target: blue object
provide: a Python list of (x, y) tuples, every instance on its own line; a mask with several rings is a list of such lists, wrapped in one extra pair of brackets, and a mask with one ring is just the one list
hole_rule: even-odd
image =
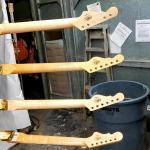
[(107, 96), (111, 95), (112, 96), (119, 92), (121, 92), (125, 95), (125, 99), (121, 102), (102, 109), (100, 109), (94, 112), (94, 116), (96, 123), (98, 131), (102, 133), (106, 133), (110, 132), (111, 133), (119, 131), (123, 133), (124, 137), (122, 141), (119, 143), (106, 146), (100, 148), (100, 150), (143, 150), (144, 144), (145, 124), (146, 126), (145, 117), (146, 112), (145, 107), (145, 103), (149, 93), (149, 88), (145, 85), (137, 82), (121, 80), (122, 81), (114, 81), (106, 82), (93, 86), (89, 91), (89, 96), (91, 97), (96, 94), (99, 94)]

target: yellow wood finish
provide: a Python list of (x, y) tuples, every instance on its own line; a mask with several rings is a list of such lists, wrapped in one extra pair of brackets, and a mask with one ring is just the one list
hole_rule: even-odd
[(78, 20), (73, 23), (74, 25), (75, 26), (81, 30), (84, 30), (89, 28), (93, 26), (104, 22), (113, 18), (118, 15), (118, 9), (116, 7), (112, 7), (110, 8), (105, 12), (97, 13), (99, 12), (93, 12), (87, 11), (83, 12), (81, 17), (79, 18), (78, 19)]
[(16, 33), (29, 32), (37, 31), (50, 30), (62, 29), (76, 27), (80, 29), (80, 30), (84, 30), (98, 24), (106, 21), (118, 15), (118, 11), (116, 7), (111, 7), (111, 8), (106, 11), (106, 12), (99, 13), (87, 11), (83, 12), (83, 13), (80, 17), (76, 18), (60, 19), (51, 20), (37, 21), (22, 22), (16, 23), (9, 23), (1, 24), (0, 27), (0, 34)]
[(113, 66), (122, 62), (123, 62), (124, 58), (124, 56), (120, 54), (119, 54), (112, 58), (108, 58), (94, 57), (90, 60), (86, 62), (75, 62), (57, 63), (44, 63), (26, 64), (1, 64), (0, 67), (0, 73), (1, 75), (16, 74), (36, 73), (47, 72), (56, 72), (73, 71), (80, 71), (84, 70), (90, 73), (92, 73), (100, 70), (103, 69)]
[(118, 93), (114, 96), (108, 96), (96, 95), (91, 98), (91, 99), (86, 100), (80, 99), (82, 100), (77, 99), (71, 100), (73, 99), (63, 100), (0, 100), (0, 109), (3, 110), (18, 110), (35, 109), (55, 109), (68, 108), (66, 109), (73, 108), (87, 108), (91, 111), (95, 111), (96, 110), (113, 104), (118, 103), (124, 100), (124, 96), (122, 93)]
[(44, 144), (59, 145), (74, 146), (78, 146), (84, 148), (92, 148), (110, 144), (119, 142), (120, 141), (124, 138), (123, 137), (122, 133), (118, 132), (117, 132), (113, 134), (103, 134), (96, 132), (90, 137), (86, 138), (68, 137), (52, 136), (34, 135), (29, 135), (19, 132), (13, 132), (6, 131), (8, 132), (0, 132), (0, 140), (9, 142), (14, 143), (18, 143), (35, 144)]

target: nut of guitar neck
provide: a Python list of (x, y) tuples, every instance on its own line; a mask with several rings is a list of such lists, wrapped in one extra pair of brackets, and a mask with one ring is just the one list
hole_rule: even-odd
[(7, 108), (7, 101), (3, 100), (0, 99), (0, 110), (6, 110)]
[(0, 132), (0, 140), (3, 141), (8, 141), (11, 136), (13, 132), (9, 131), (4, 131), (6, 132)]

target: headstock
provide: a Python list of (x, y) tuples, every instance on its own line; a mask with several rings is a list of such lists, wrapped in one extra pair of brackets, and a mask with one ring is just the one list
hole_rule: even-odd
[(81, 30), (85, 30), (91, 27), (104, 22), (113, 18), (116, 16), (117, 16), (118, 12), (118, 9), (116, 7), (112, 7), (110, 8), (105, 12), (99, 12), (101, 13), (89, 11), (84, 11), (80, 17), (73, 23), (74, 26)]
[(116, 56), (112, 58), (108, 58), (94, 57), (90, 60), (82, 65), (81, 67), (89, 73), (91, 73), (107, 68), (118, 64), (124, 61), (124, 56), (121, 54), (120, 54), (116, 55)]
[(120, 141), (123, 139), (123, 134), (121, 132), (117, 132), (112, 134), (108, 133), (109, 134), (103, 134), (96, 132), (92, 135), (92, 136), (86, 139), (86, 144), (88, 148), (92, 148), (97, 147), (104, 145), (106, 145), (119, 142)]
[(107, 96), (99, 95), (95, 95), (89, 100), (87, 100), (86, 104), (85, 102), (85, 106), (91, 111), (94, 111), (104, 107), (106, 107), (110, 105), (112, 105), (116, 103), (118, 103), (124, 100), (124, 95), (122, 93), (118, 93), (114, 96)]

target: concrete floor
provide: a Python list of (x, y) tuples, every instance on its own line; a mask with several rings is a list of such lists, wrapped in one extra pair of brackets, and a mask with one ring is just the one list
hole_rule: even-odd
[[(93, 122), (92, 117), (90, 117), (86, 120), (83, 119), (83, 111), (81, 110), (75, 111), (61, 110), (57, 111), (59, 110), (39, 110), (37, 111), (31, 111), (30, 114), (38, 118), (40, 122), (40, 127), (35, 131), (30, 134), (34, 134), (49, 135), (66, 136), (85, 137), (91, 136), (92, 134), (95, 130), (93, 126)], [(59, 146), (43, 145), (35, 145), (29, 144), (31, 145), (25, 144), (19, 144), (9, 150), (79, 150), (82, 148), (72, 147)]]

